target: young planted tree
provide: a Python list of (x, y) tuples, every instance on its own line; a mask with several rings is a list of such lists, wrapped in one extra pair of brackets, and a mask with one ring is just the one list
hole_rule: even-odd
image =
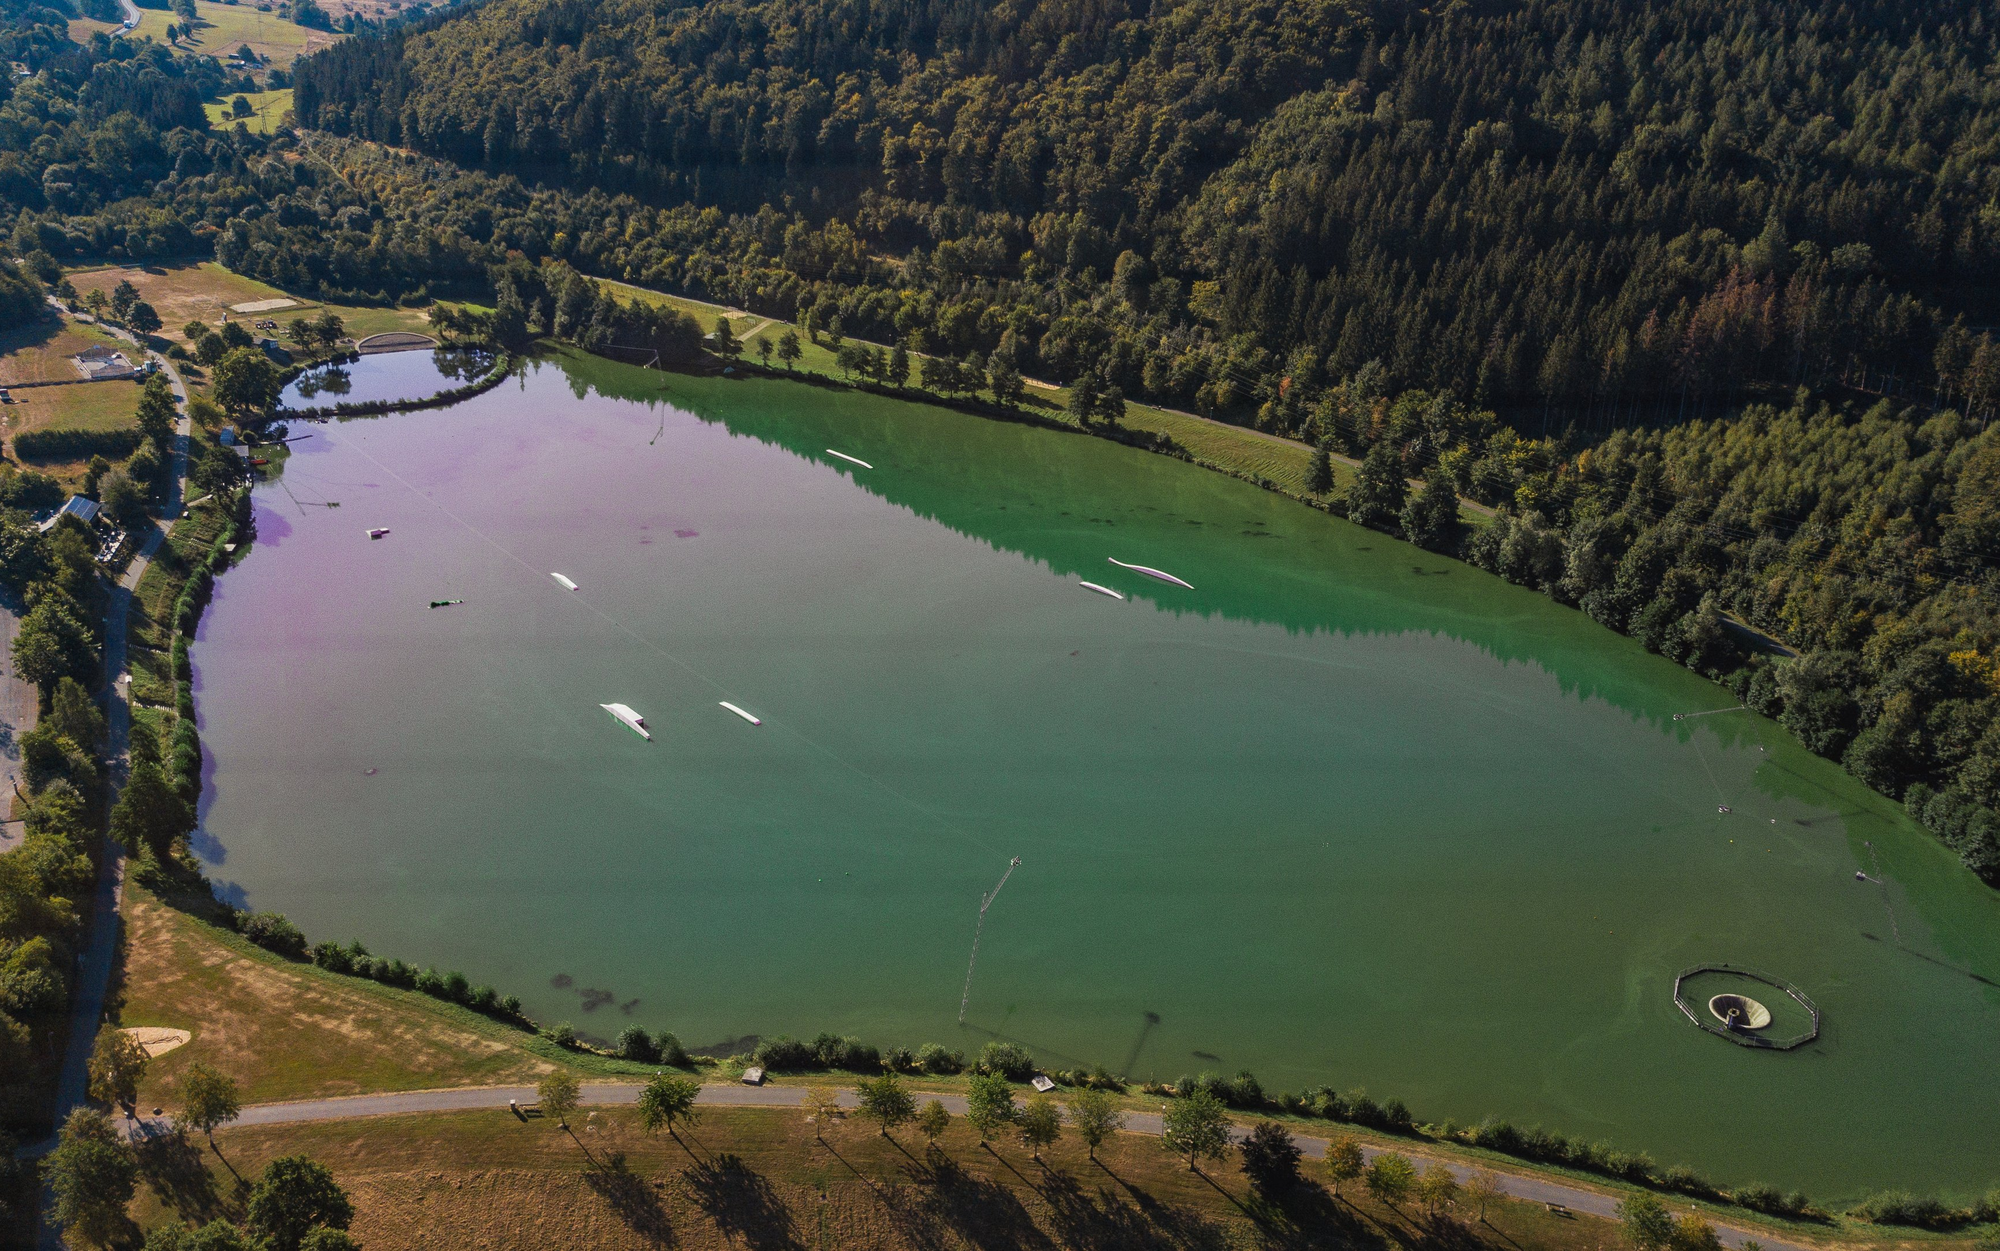
[(1658, 1198), (1647, 1194), (1635, 1194), (1624, 1200), (1617, 1206), (1617, 1214), (1627, 1240), (1636, 1251), (1665, 1251), (1672, 1246), (1675, 1230), (1674, 1220), (1667, 1208)]
[(803, 1104), (808, 1119), (814, 1127), (816, 1141), (824, 1142), (824, 1129), (827, 1124), (841, 1115), (836, 1091), (829, 1086), (815, 1085), (807, 1088), (804, 1094)]
[(1416, 1188), (1417, 1197), (1434, 1220), (1457, 1201), (1460, 1191), (1458, 1180), (1449, 1167), (1441, 1163), (1433, 1163), (1423, 1171)]
[(911, 373), (910, 355), (905, 345), (899, 342), (893, 346), (889, 356), (886, 371), (886, 381), (899, 388), (905, 385)]
[(88, 1066), (89, 1092), (92, 1098), (124, 1109), (129, 1117), (135, 1110), (138, 1087), (149, 1060), (145, 1050), (125, 1030), (106, 1028), (100, 1030)]
[(1362, 1177), (1365, 1167), (1364, 1154), (1360, 1143), (1350, 1135), (1344, 1135), (1328, 1144), (1323, 1166), (1335, 1197), (1339, 1199), (1341, 1185)]
[(1379, 1201), (1393, 1208), (1410, 1196), (1417, 1183), (1416, 1169), (1408, 1158), (1396, 1152), (1382, 1152), (1370, 1164), (1365, 1175), (1365, 1183), (1371, 1195)]
[(947, 1130), (951, 1121), (950, 1113), (938, 1099), (928, 1100), (917, 1115), (916, 1123), (918, 1128), (925, 1136), (930, 1148), (936, 1149), (938, 1140)]
[(1126, 1117), (1106, 1091), (1086, 1088), (1073, 1093), (1067, 1101), (1067, 1115), (1070, 1123), (1087, 1145), (1090, 1158), (1094, 1161), (1096, 1149), (1114, 1133), (1123, 1127)]
[(202, 1062), (191, 1064), (182, 1077), (179, 1090), (182, 1108), (175, 1118), (180, 1125), (201, 1131), (220, 1157), (212, 1136), (216, 1128), (236, 1119), (242, 1110), (237, 1082)]
[(1475, 1207), (1478, 1221), (1484, 1224), (1488, 1205), (1496, 1201), (1503, 1193), (1498, 1176), (1488, 1169), (1477, 1169), (1469, 1175), (1463, 1185), (1463, 1197), (1465, 1202)]
[(700, 1088), (699, 1083), (691, 1078), (661, 1074), (655, 1076), (641, 1092), (638, 1104), (642, 1125), (651, 1134), (664, 1127), (685, 1151), (687, 1145), (678, 1138), (677, 1125), (684, 1124), (691, 1126), (698, 1122), (699, 1114), (696, 1101)]
[(576, 1111), (580, 1103), (580, 1082), (575, 1074), (565, 1069), (554, 1069), (543, 1077), (537, 1087), (538, 1104), (544, 1116), (555, 1119), (560, 1129), (569, 1132), (567, 1117)]
[(788, 369), (795, 368), (802, 355), (802, 348), (799, 336), (795, 330), (787, 329), (779, 338), (777, 353), (779, 359)]
[(1095, 418), (1101, 393), (1099, 380), (1095, 374), (1087, 372), (1071, 383), (1068, 410), (1081, 426), (1088, 427)]
[(969, 1079), (967, 1119), (979, 1133), (982, 1144), (995, 1132), (1014, 1121), (1016, 1114), (1011, 1085), (1002, 1074), (977, 1074)]
[(311, 1239), (322, 1247), (326, 1241), (312, 1238), (318, 1230), (345, 1231), (355, 1215), (352, 1203), (329, 1169), (308, 1157), (295, 1155), (273, 1159), (252, 1191), (245, 1218), (246, 1229), (259, 1240), (257, 1245), (270, 1251), (299, 1251)]
[(1059, 1140), (1062, 1128), (1062, 1116), (1057, 1104), (1048, 1094), (1039, 1092), (1030, 1096), (1016, 1118), (1016, 1126), (1023, 1143), (1030, 1149), (1032, 1158), (1039, 1162), (1042, 1150)]
[(1204, 1158), (1220, 1160), (1226, 1156), (1229, 1141), (1226, 1111), (1220, 1099), (1207, 1090), (1195, 1089), (1189, 1094), (1176, 1097), (1165, 1113), (1162, 1143), (1171, 1151), (1187, 1158), (1189, 1171), (1197, 1171), (1198, 1161)]
[(1671, 1242), (1672, 1251), (1722, 1251), (1722, 1242), (1711, 1224), (1698, 1213), (1690, 1211), (1676, 1221)]
[(51, 1216), (64, 1234), (89, 1244), (102, 1245), (125, 1233), (131, 1225), (124, 1209), (136, 1191), (137, 1165), (131, 1148), (102, 1111), (80, 1107), (71, 1113), (60, 1130), (57, 1147), (42, 1164), (42, 1176), (55, 1198)]
[(890, 1137), (893, 1130), (916, 1118), (915, 1101), (895, 1073), (886, 1073), (876, 1078), (860, 1081), (857, 1086), (862, 1116), (877, 1123), (883, 1137)]
[(772, 342), (766, 337), (759, 337), (756, 342), (756, 351), (761, 365), (768, 367), (773, 350)]
[(1276, 1122), (1262, 1121), (1254, 1125), (1240, 1146), (1241, 1166), (1256, 1191), (1267, 1199), (1280, 1200), (1292, 1193), (1300, 1182), (1299, 1165), (1303, 1153), (1288, 1129)]

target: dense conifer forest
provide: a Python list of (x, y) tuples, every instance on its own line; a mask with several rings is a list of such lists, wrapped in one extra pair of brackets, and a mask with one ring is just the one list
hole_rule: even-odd
[[(62, 260), (206, 255), (289, 289), (362, 302), (474, 295), (507, 311), (507, 330), (587, 340), (621, 316), (584, 278), (614, 278), (730, 303), (959, 362), (955, 377), (1031, 375), (1195, 410), (1365, 458), (1356, 486), (1321, 503), (1544, 592), (1718, 680), (1914, 812), (1989, 879), (2000, 880), (2000, 438), (1988, 427), (2000, 383), (1993, 300), (2000, 232), (1994, 15), (1981, 3), (1796, 5), (1708, 0), (1534, 0), (1442, 6), (1230, 0), (972, 5), (965, 0), (494, 0), (339, 44), (296, 67), (296, 132), (211, 132), (193, 102), (236, 87), (209, 64), (117, 39), (74, 45), (53, 10), (28, 10), (0, 38), (34, 72), (0, 101), (0, 200), (23, 271), (52, 281)], [(1448, 503), (1455, 494), (1499, 509), (1497, 522), (1468, 533)], [(1796, 659), (1759, 646), (1737, 622), (1781, 639)], [(661, 326), (662, 341), (696, 354), (686, 326)]]

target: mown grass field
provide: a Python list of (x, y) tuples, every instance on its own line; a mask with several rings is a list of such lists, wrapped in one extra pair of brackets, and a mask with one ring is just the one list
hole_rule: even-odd
[[(227, 57), (246, 43), (259, 58), (277, 68), (288, 68), (298, 57), (340, 41), (345, 35), (306, 28), (249, 4), (227, 4), (196, 0), (197, 22), (192, 32), (169, 46), (165, 31), (169, 24), (181, 27), (181, 17), (165, 9), (142, 9), (140, 23), (127, 37), (152, 40), (184, 54)], [(81, 20), (70, 22), (71, 38), (86, 40), (93, 31), (119, 32), (120, 24)]]
[(1117, 1134), (1092, 1162), (1079, 1142), (1067, 1137), (1037, 1160), (1010, 1135), (985, 1146), (960, 1119), (932, 1150), (908, 1128), (892, 1142), (861, 1121), (835, 1121), (820, 1142), (802, 1112), (712, 1107), (682, 1140), (644, 1134), (630, 1109), (587, 1110), (571, 1120), (574, 1137), (544, 1119), (519, 1120), (502, 1110), (223, 1130), (216, 1140), (226, 1164), (195, 1141), (157, 1152), (133, 1214), (146, 1227), (175, 1215), (199, 1219), (241, 1211), (235, 1174), (253, 1178), (275, 1156), (302, 1152), (328, 1165), (356, 1203), (352, 1234), (372, 1251), (400, 1248), (808, 1248), (1050, 1248), (1451, 1247), (1471, 1251), (1593, 1251), (1625, 1245), (1615, 1227), (1603, 1220), (1555, 1217), (1542, 1205), (1503, 1201), (1487, 1209), (1426, 1215), (1416, 1204), (1387, 1208), (1350, 1184), (1337, 1200), (1315, 1182), (1281, 1205), (1255, 1198), (1233, 1159), (1192, 1172), (1151, 1137)]
[(275, 131), (292, 109), (293, 95), (290, 88), (242, 94), (252, 111), (248, 117), (238, 117), (232, 107), (235, 96), (229, 96), (218, 102), (210, 102), (204, 106), (211, 127), (218, 129), (229, 129), (241, 122), (251, 133), (268, 134)]
[[(342, 317), (349, 334), (357, 338), (390, 330), (429, 331), (424, 310), (325, 304), (313, 298), (289, 293), (236, 273), (211, 260), (197, 263), (83, 268), (66, 275), (80, 295), (96, 287), (108, 294), (121, 281), (130, 281), (144, 300), (153, 306), (164, 324), (159, 337), (184, 344), (183, 326), (196, 319), (216, 326), (227, 317), (252, 324), (263, 319), (277, 321), (281, 340), (286, 323), (297, 316), (315, 316), (325, 307)], [(232, 306), (280, 299), (292, 300), (290, 306), (254, 313), (231, 312)]]
[[(135, 425), (139, 388), (132, 380), (112, 380), (56, 386), (18, 388), (23, 381), (66, 381), (80, 377), (70, 357), (92, 345), (107, 344), (136, 357), (133, 346), (93, 326), (66, 318), (39, 322), (0, 339), (0, 387), (10, 387), (13, 403), (0, 406), (0, 434), (4, 434), (6, 454), (15, 457), (13, 439), (26, 432), (42, 429), (116, 430)], [(34, 467), (69, 484), (82, 476), (84, 462), (35, 462)]]

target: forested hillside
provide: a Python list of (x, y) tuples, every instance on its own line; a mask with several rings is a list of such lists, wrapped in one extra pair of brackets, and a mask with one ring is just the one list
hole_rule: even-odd
[[(1688, 410), (1761, 384), (1850, 380), (1929, 390), (1939, 332), (1959, 317), (1987, 324), (2000, 249), (1993, 21), (1974, 0), (1809, 5), (1678, 0), (1543, 0), (1449, 5), (1440, 15), (1358, 0), (1184, 0), (1147, 7), (1116, 0), (981, 5), (965, 0), (722, 0), (697, 6), (656, 0), (495, 0), (467, 18), (320, 56), (298, 80), (301, 121), (494, 168), (738, 211), (790, 203), (814, 227), (771, 241), (766, 253), (803, 278), (898, 280), (868, 258), (921, 252), (946, 280), (1115, 280), (1089, 322), (1031, 335), (1031, 366), (1065, 378), (1102, 364), (1127, 392), (1226, 409), (1264, 400), (1284, 375), (1343, 376), (1378, 358), (1394, 385), (1447, 389), (1483, 404), (1553, 407), (1586, 425)], [(672, 249), (636, 258), (653, 278), (681, 278)], [(990, 352), (1017, 310), (1006, 309), (967, 344)], [(1944, 387), (1993, 384), (1954, 360)]]

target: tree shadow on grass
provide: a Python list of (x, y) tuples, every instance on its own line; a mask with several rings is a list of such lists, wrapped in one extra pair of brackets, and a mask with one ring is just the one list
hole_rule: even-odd
[(138, 1138), (134, 1145), (140, 1175), (162, 1204), (183, 1218), (199, 1224), (223, 1216), (232, 1214), (208, 1166), (203, 1150), (178, 1127), (165, 1127)]
[(1108, 1186), (1086, 1187), (1071, 1173), (1052, 1170), (1043, 1194), (1050, 1207), (1053, 1232), (1061, 1244), (1096, 1251), (1135, 1251), (1164, 1247), (1201, 1251), (1224, 1248), (1230, 1243), (1223, 1228), (1196, 1213), (1160, 1202), (1128, 1186), (1130, 1203)]
[(920, 1248), (940, 1248), (966, 1245), (986, 1251), (1013, 1251), (1017, 1248), (1045, 1248), (1051, 1251), (1058, 1245), (1039, 1226), (1013, 1190), (1002, 1183), (967, 1173), (947, 1157), (942, 1157), (934, 1164), (905, 1170), (922, 1184), (912, 1192), (913, 1200), (902, 1210), (904, 1230)]
[(712, 1162), (702, 1161), (682, 1173), (699, 1207), (732, 1242), (739, 1238), (754, 1251), (769, 1249), (803, 1249), (795, 1222), (774, 1186), (763, 1176), (748, 1167), (737, 1155), (725, 1151)]
[(637, 1237), (654, 1246), (674, 1246), (677, 1240), (664, 1208), (651, 1184), (628, 1169), (623, 1152), (612, 1152), (604, 1167), (584, 1173), (585, 1183), (610, 1205), (613, 1211)]
[(1397, 1245), (1459, 1245), (1433, 1243), (1417, 1228), (1393, 1228), (1386, 1233), (1349, 1204), (1336, 1199), (1316, 1185), (1302, 1184), (1278, 1200), (1253, 1196), (1249, 1203), (1267, 1245), (1289, 1251), (1336, 1249), (1343, 1251), (1386, 1251), (1392, 1237)]

